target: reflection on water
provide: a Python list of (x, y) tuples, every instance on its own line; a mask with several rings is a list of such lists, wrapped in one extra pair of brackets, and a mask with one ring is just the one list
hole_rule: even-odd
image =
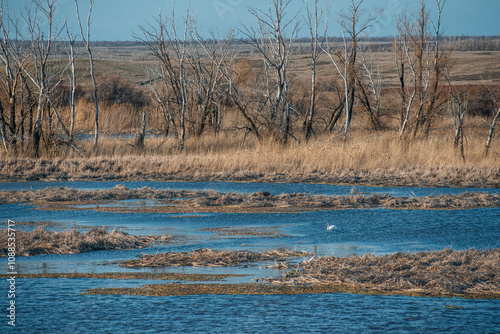
[[(309, 332), (400, 332), (493, 333), (500, 328), (500, 301), (491, 300), (485, 301), (444, 298), (421, 298), (348, 295), (344, 294), (293, 296), (196, 296), (180, 297), (90, 296), (79, 295), (82, 290), (95, 287), (136, 286), (152, 282), (137, 280), (126, 281), (82, 279), (18, 279), (16, 303), (20, 305), (17, 315), (17, 323), (22, 333), (85, 332), (156, 332), (161, 331), (189, 333), (202, 332), (273, 332), (286, 333)], [(74, 228), (85, 229), (102, 225), (139, 235), (174, 235), (172, 242), (139, 250), (107, 251), (68, 255), (47, 255), (16, 259), (19, 273), (90, 272), (125, 272), (150, 270), (121, 268), (115, 262), (146, 254), (169, 251), (191, 251), (199, 248), (262, 251), (281, 247), (312, 252), (319, 256), (330, 255), (343, 256), (438, 250), (448, 247), (453, 249), (484, 248), (498, 247), (500, 240), (500, 208), (466, 210), (405, 210), (369, 209), (270, 214), (266, 213), (197, 213), (181, 214), (97, 212), (90, 207), (75, 211), (41, 211), (33, 205), (9, 204), (0, 206), (0, 221), (52, 221), (58, 223), (49, 227), (60, 230)], [(121, 182), (130, 188), (144, 187), (190, 189), (213, 189), (220, 191), (254, 192), (264, 190), (272, 193), (297, 192), (332, 194), (348, 194), (353, 187), (299, 184), (293, 185), (206, 183)], [(263, 264), (242, 268), (162, 268), (155, 271), (181, 271), (185, 273), (231, 273), (249, 275), (229, 282), (249, 282), (253, 279), (281, 275), (281, 271), (261, 268)], [(0, 189), (39, 189), (49, 186), (65, 186), (88, 189), (113, 188), (118, 182), (29, 182), (24, 184), (0, 183)], [(378, 192), (419, 196), (452, 192), (462, 193), (464, 189), (373, 188)], [(141, 207), (162, 204), (154, 200), (116, 201), (108, 206)], [(215, 231), (229, 229), (254, 230), (254, 234), (220, 234)], [(276, 233), (272, 236), (257, 234), (271, 229)], [(326, 231), (326, 222), (338, 227), (331, 231)], [(358, 191), (371, 192), (372, 188), (357, 187)], [(6, 291), (6, 280), (0, 283), (1, 291)], [(0, 258), (0, 264), (4, 265), (8, 259)], [(0, 326), (1, 333), (7, 322), (3, 321)], [(445, 305), (455, 305), (458, 309), (446, 308)]]

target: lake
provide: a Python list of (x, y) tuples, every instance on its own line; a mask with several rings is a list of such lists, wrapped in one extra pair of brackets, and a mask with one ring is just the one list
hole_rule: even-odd
[[(75, 333), (86, 332), (155, 333), (159, 332), (200, 333), (232, 332), (237, 333), (273, 332), (284, 333), (316, 332), (341, 333), (420, 333), (424, 332), (461, 333), (500, 333), (500, 300), (467, 300), (455, 298), (427, 298), (396, 296), (372, 296), (345, 294), (254, 296), (199, 296), (165, 297), (80, 295), (83, 290), (96, 287), (131, 287), (158, 282), (149, 280), (43, 279), (16, 279), (16, 328), (22, 333)], [(171, 243), (138, 250), (97, 252), (66, 255), (46, 255), (15, 259), (20, 273), (149, 271), (122, 268), (111, 262), (133, 258), (141, 254), (169, 251), (188, 251), (201, 248), (260, 251), (281, 248), (314, 252), (318, 255), (352, 256), (369, 253), (381, 255), (397, 252), (431, 251), (446, 248), (461, 250), (471, 248), (485, 249), (498, 247), (500, 240), (500, 208), (457, 210), (422, 210), (356, 209), (274, 214), (268, 213), (203, 213), (181, 214), (99, 212), (94, 205), (78, 210), (46, 211), (29, 204), (0, 204), (0, 221), (52, 221), (54, 229), (87, 228), (102, 225), (136, 235), (174, 235)], [(306, 193), (332, 195), (349, 195), (354, 187), (308, 184), (274, 184), (207, 182), (25, 182), (21, 183), (0, 183), (0, 190), (33, 190), (60, 186), (83, 189), (108, 189), (120, 184), (133, 188), (143, 187), (230, 192)], [(227, 279), (228, 283), (250, 282), (254, 279), (282, 275), (280, 270), (262, 268), (261, 264), (251, 266), (223, 268), (171, 268), (159, 270), (189, 273), (231, 273), (249, 275), (244, 277)], [(390, 194), (396, 196), (420, 196), (461, 193), (467, 191), (485, 191), (499, 193), (498, 189), (355, 187), (354, 192)], [(269, 236), (221, 235), (205, 229), (228, 227), (270, 232)], [(112, 205), (135, 207), (155, 205), (154, 201), (124, 201)], [(8, 284), (4, 279), (0, 285), (3, 296), (3, 305), (7, 305)], [(326, 222), (337, 225), (335, 230), (326, 232)], [(8, 326), (5, 318), (0, 325), (2, 333)], [(7, 263), (7, 258), (0, 258), (2, 265)]]

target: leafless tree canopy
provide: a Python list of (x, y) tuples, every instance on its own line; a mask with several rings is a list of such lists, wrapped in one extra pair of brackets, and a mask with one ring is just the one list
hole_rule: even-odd
[[(179, 22), (174, 5), (168, 14), (161, 12), (153, 20), (139, 27), (135, 38), (146, 46), (154, 60), (144, 67), (149, 79), (142, 87), (144, 106), (140, 111), (140, 132), (136, 145), (143, 148), (149, 120), (153, 118), (166, 137), (175, 137), (181, 150), (189, 137), (200, 137), (206, 132), (239, 131), (253, 135), (259, 141), (274, 141), (285, 144), (290, 140), (307, 141), (319, 134), (339, 133), (348, 141), (353, 118), (365, 122), (363, 126), (377, 130), (385, 128), (387, 120), (397, 119), (399, 136), (404, 139), (428, 135), (437, 117), (449, 117), (454, 127), (454, 145), (464, 160), (465, 124), (473, 102), (468, 88), (457, 86), (451, 73), (451, 48), (444, 44), (443, 16), (446, 0), (436, 0), (431, 9), (421, 0), (415, 12), (403, 11), (396, 16), (397, 32), (391, 44), (398, 86), (388, 88), (383, 85), (385, 72), (376, 61), (366, 40), (381, 11), (366, 10), (364, 0), (350, 0), (348, 6), (339, 13), (331, 13), (331, 0), (308, 0), (299, 11), (294, 10), (290, 0), (270, 0), (267, 9), (248, 8), (255, 24), (243, 24), (223, 35), (215, 31), (205, 36), (198, 30), (196, 18), (188, 5)], [(57, 10), (57, 0), (31, 0), (20, 13), (9, 13), (5, 1), (0, 1), (0, 85), (2, 92), (0, 103), (0, 134), (4, 151), (39, 156), (40, 150), (53, 151), (62, 146), (80, 152), (75, 135), (78, 131), (80, 78), (90, 75), (87, 100), (92, 103), (94, 139), (94, 148), (98, 145), (100, 116), (99, 107), (108, 107), (102, 100), (108, 89), (119, 95), (115, 86), (98, 83), (100, 79), (95, 73), (91, 29), (92, 0), (85, 20), (80, 14), (78, 0), (74, 2), (77, 27), (55, 21)], [(488, 98), (495, 109), (485, 147), (485, 156), (489, 152), (498, 115), (495, 94), (489, 94)], [(78, 73), (76, 45), (85, 50), (89, 61), (84, 73)], [(299, 77), (292, 75), (297, 55), (308, 60), (308, 71), (302, 71)], [(333, 24), (340, 26), (341, 38), (327, 37), (328, 26)], [(318, 62), (328, 69), (328, 74), (318, 75)], [(240, 43), (245, 43), (246, 52), (258, 57), (251, 57), (239, 52)], [(298, 38), (301, 31), (307, 34), (306, 45)], [(64, 99), (68, 109), (59, 106)], [(386, 105), (390, 93), (392, 105)]]

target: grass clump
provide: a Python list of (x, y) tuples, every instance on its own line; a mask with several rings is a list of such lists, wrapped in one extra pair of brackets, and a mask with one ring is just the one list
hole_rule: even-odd
[(144, 254), (139, 258), (120, 262), (119, 265), (123, 267), (137, 268), (144, 267), (158, 267), (181, 266), (206, 267), (218, 267), (233, 266), (255, 262), (270, 261), (282, 261), (292, 257), (303, 257), (311, 254), (310, 253), (285, 250), (274, 250), (266, 252), (236, 251), (217, 251), (209, 249), (198, 249), (191, 252), (168, 252), (150, 255)]
[[(36, 229), (31, 231), (16, 230), (16, 256), (30, 256), (48, 254), (72, 254), (95, 251), (106, 250), (119, 250), (143, 248), (155, 242), (166, 242), (170, 240), (171, 236), (134, 236), (115, 229), (110, 232), (104, 227), (94, 227), (85, 233), (74, 230), (68, 231), (50, 231), (42, 227)], [(8, 253), (8, 236), (7, 229), (2, 229), (0, 236), (0, 257), (6, 257)]]
[(471, 249), (463, 251), (453, 251), (449, 249), (431, 252), (421, 252), (408, 254), (400, 252), (383, 256), (376, 256), (369, 254), (351, 257), (324, 257), (316, 258), (293, 267), (284, 278), (267, 280), (276, 284), (296, 285), (306, 284), (323, 285), (350, 285), (373, 292), (380, 293), (431, 296), (465, 296), (500, 299), (500, 248), (489, 250), (481, 250)]

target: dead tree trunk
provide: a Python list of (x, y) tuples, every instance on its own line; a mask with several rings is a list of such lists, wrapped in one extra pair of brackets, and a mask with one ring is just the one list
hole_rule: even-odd
[(486, 158), (488, 154), (490, 149), (491, 143), (493, 136), (496, 124), (497, 121), (500, 115), (500, 108), (499, 108), (496, 113), (492, 121), (486, 142), (484, 155)]
[(93, 4), (95, 0), (90, 0), (90, 5), (87, 20), (86, 34), (84, 34), (83, 28), (80, 17), (78, 6), (78, 0), (75, 0), (76, 12), (78, 22), (80, 29), (81, 37), (86, 47), (89, 59), (90, 73), (92, 81), (93, 87), (93, 95), (95, 112), (94, 125), (95, 128), (94, 133), (94, 147), (98, 147), (99, 131), (99, 109), (97, 91), (97, 86), (95, 78), (94, 67), (93, 55), (90, 46), (90, 23)]
[(141, 130), (136, 140), (136, 146), (139, 148), (143, 148), (144, 146), (144, 142), (146, 131), (146, 112), (143, 112), (142, 116), (141, 129)]
[(313, 121), (315, 116), (316, 102), (316, 68), (317, 60), (322, 53), (321, 46), (324, 43), (319, 41), (319, 31), (318, 31), (320, 23), (324, 20), (325, 22), (323, 40), (326, 36), (327, 26), (325, 17), (327, 19), (329, 11), (330, 5), (328, 1), (323, 8), (319, 12), (318, 4), (318, 0), (314, 0), (314, 8), (312, 12), (308, 5), (306, 6), (307, 12), (307, 23), (311, 39), (311, 82), (311, 94), (309, 111), (304, 122), (305, 140), (308, 141), (312, 135), (313, 129)]

